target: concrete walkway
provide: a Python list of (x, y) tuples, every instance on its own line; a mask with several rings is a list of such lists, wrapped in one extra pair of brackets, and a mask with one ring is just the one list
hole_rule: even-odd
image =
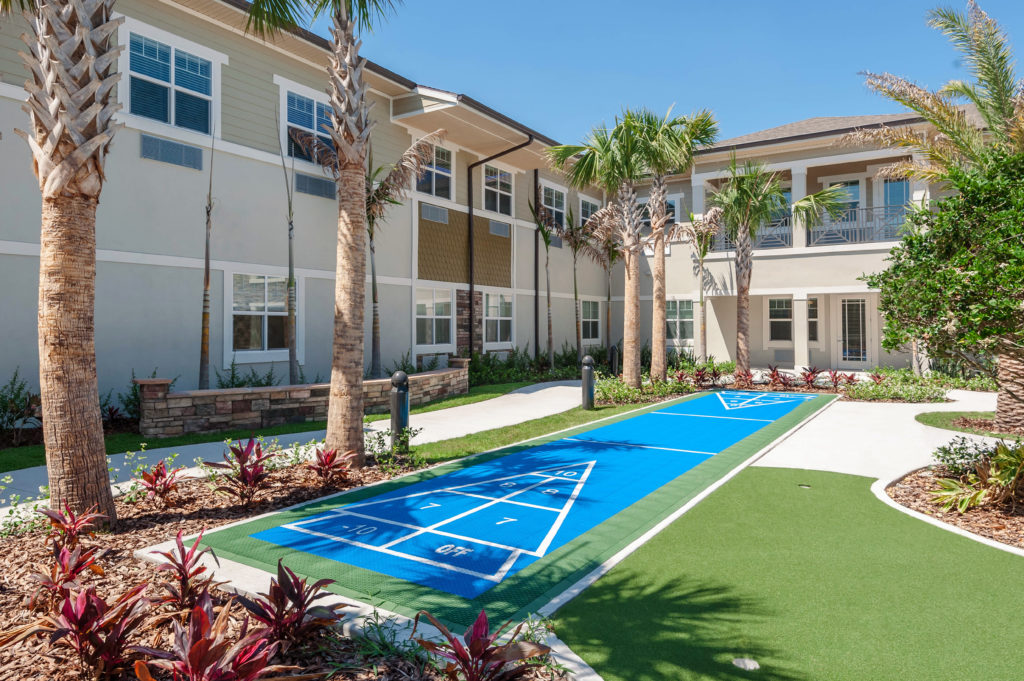
[(808, 469), (843, 473), (888, 480), (914, 469), (933, 463), (931, 455), (935, 448), (960, 435), (981, 439), (985, 438), (923, 425), (913, 418), (919, 413), (935, 411), (995, 411), (996, 394), (954, 390), (947, 393), (952, 402), (916, 404), (839, 401), (830, 406), (753, 465), (760, 466)]
[[(422, 432), (413, 440), (416, 445), (464, 436), (472, 433), (512, 425), (562, 412), (580, 405), (581, 399), (579, 380), (540, 383), (524, 387), (494, 398), (471, 404), (412, 415), (409, 422), (413, 428), (422, 428)], [(220, 460), (225, 450), (225, 442), (219, 441), (174, 447), (153, 449), (129, 459), (124, 454), (110, 455), (111, 483), (122, 483), (131, 479), (133, 470), (140, 462), (148, 466), (177, 453), (174, 465), (192, 467), (199, 461)], [(20, 495), (23, 499), (40, 495), (39, 487), (47, 485), (46, 466), (39, 466), (0, 474), (0, 479), (8, 475), (13, 479), (0, 494), (0, 508), (13, 495)], [(326, 433), (325, 429), (300, 433), (266, 437), (267, 442), (276, 441), (284, 449), (306, 444), (313, 440), (322, 441)], [(370, 432), (387, 430), (390, 426), (390, 420), (380, 420), (366, 424), (365, 431)]]

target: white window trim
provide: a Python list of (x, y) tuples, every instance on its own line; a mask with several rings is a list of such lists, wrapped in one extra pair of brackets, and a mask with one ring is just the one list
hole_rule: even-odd
[[(447, 353), (452, 354), (456, 353), (457, 339), (457, 329), (456, 325), (457, 311), (457, 300), (456, 289), (449, 286), (439, 285), (439, 283), (417, 280), (413, 282), (411, 300), (412, 334), (414, 349), (413, 355), (424, 354), (442, 354)], [(417, 289), (428, 289), (436, 290), (448, 290), (451, 303), (451, 312), (449, 333), (452, 342), (445, 344), (416, 344), (416, 321), (419, 317), (416, 313), (416, 295)], [(431, 320), (438, 318), (430, 315)]]
[[(457, 194), (457, 149), (446, 143), (444, 144), (435, 144), (431, 147), (439, 147), (450, 152), (451, 156), (451, 198), (439, 197), (432, 193), (419, 192), (416, 187), (419, 177), (413, 177), (411, 189), (412, 194), (418, 197), (428, 196), (437, 201), (449, 201), (454, 207), (459, 205), (456, 200)], [(421, 137), (416, 137), (414, 141), (418, 141)], [(464, 205), (459, 209), (466, 209)], [(498, 213), (493, 213), (496, 215), (502, 215)], [(430, 203), (434, 201), (426, 201)]]
[[(606, 299), (602, 298), (586, 296), (580, 296), (580, 303), (581, 339), (582, 344), (600, 345), (604, 342), (603, 337), (604, 328), (603, 319), (604, 314), (603, 309), (607, 301)], [(587, 338), (582, 336), (582, 324), (587, 320), (583, 317), (582, 306), (583, 302), (592, 302), (596, 303), (598, 312), (597, 323), (598, 334), (596, 338)]]
[(208, 146), (211, 135), (206, 134), (130, 113), (130, 52), (129, 37), (132, 32), (169, 45), (174, 49), (180, 49), (211, 62), (211, 130), (214, 137), (219, 140), (222, 134), (221, 115), (222, 91), (222, 66), (228, 64), (227, 55), (181, 37), (128, 16), (123, 15), (125, 20), (118, 29), (118, 41), (123, 48), (118, 58), (117, 68), (120, 73), (125, 74), (117, 90), (122, 109), (115, 115), (115, 119), (124, 123), (129, 127), (195, 145)]
[(564, 221), (568, 219), (568, 209), (570, 205), (569, 200), (569, 193), (567, 188), (552, 182), (544, 180), (539, 181), (539, 193), (540, 205), (546, 208), (543, 199), (544, 188), (549, 188), (555, 191), (562, 193), (564, 198), (564, 208), (563, 206)]
[[(233, 360), (239, 364), (282, 362), (288, 362), (288, 349), (264, 350), (233, 350), (233, 274), (240, 274), (287, 277), (287, 269), (257, 265), (247, 266), (243, 268), (233, 269), (224, 269), (223, 274), (224, 308), (223, 313), (223, 369), (229, 369)], [(305, 277), (296, 275), (296, 342), (297, 358), (300, 365), (305, 363), (305, 328), (303, 312), (305, 308)]]
[(602, 206), (601, 201), (596, 199), (591, 196), (580, 193), (577, 196), (577, 216), (582, 218), (582, 204), (584, 200), (597, 206), (599, 211)]
[[(694, 337), (687, 339), (682, 338), (668, 339), (666, 334), (666, 341), (668, 345), (677, 348), (691, 348), (695, 347), (695, 338), (698, 333), (698, 324), (699, 322), (697, 313), (698, 301), (691, 297), (685, 296), (668, 296), (665, 302), (673, 301), (679, 302), (686, 301), (690, 302), (693, 315), (691, 319)], [(669, 321), (666, 312), (666, 322)]]
[[(275, 74), (272, 80), (279, 88), (278, 117), (279, 128), (278, 132), (280, 148), (289, 162), (294, 158), (287, 155), (288, 143), (287, 131), (289, 124), (287, 118), (287, 96), (289, 91), (330, 107), (330, 100), (326, 93)], [(293, 159), (303, 165), (303, 172), (308, 173), (311, 167), (317, 168), (322, 176), (329, 177), (328, 173), (319, 164), (299, 158)]]
[[(790, 295), (771, 295), (762, 297), (763, 303), (762, 328), (763, 347), (767, 348), (793, 348), (796, 334), (793, 305), (793, 297)], [(789, 321), (791, 325), (791, 336), (794, 340), (786, 341), (776, 341), (770, 339), (770, 309), (769, 300), (774, 300), (777, 299), (786, 299), (790, 300), (791, 308), (791, 315)], [(819, 338), (821, 329), (819, 325)]]
[[(515, 346), (516, 334), (516, 297), (514, 289), (488, 289), (480, 291), (483, 298), (483, 310), (482, 341), (484, 351), (495, 351), (510, 350)], [(510, 340), (506, 342), (487, 342), (486, 323), (488, 319), (510, 319), (511, 323)], [(486, 295), (506, 295), (512, 302), (512, 314), (510, 318), (504, 317), (491, 318), (487, 316), (487, 306)]]
[[(807, 300), (814, 299), (817, 301), (818, 318), (816, 319), (818, 327), (818, 340), (811, 340), (809, 336), (809, 326), (807, 331), (808, 337), (808, 346), (812, 349), (820, 349), (822, 346), (822, 339), (825, 334), (824, 319), (824, 306), (826, 303), (826, 297), (822, 295), (807, 295)], [(808, 325), (811, 320), (809, 316), (809, 303), (808, 306)]]
[[(513, 169), (500, 163), (492, 162), (488, 162), (480, 166), (480, 182), (481, 186), (480, 199), (480, 210), (487, 214), (493, 214), (503, 216), (508, 221), (514, 221), (516, 217), (516, 178), (517, 172)], [(486, 166), (490, 166), (509, 173), (511, 180), (511, 188), (510, 201), (511, 213), (507, 215), (498, 211), (490, 211), (485, 208), (486, 204)], [(453, 153), (453, 171), (454, 169), (454, 151)]]
[[(838, 293), (830, 297), (830, 317), (829, 324), (831, 332), (832, 352), (830, 356), (831, 363), (839, 369), (851, 371), (866, 370), (875, 365), (880, 354), (880, 339), (876, 329), (878, 317), (877, 304), (877, 296), (864, 293)], [(849, 362), (841, 359), (842, 338), (841, 309), (843, 299), (862, 299), (866, 301), (865, 308), (865, 333), (867, 352), (866, 362)]]
[(819, 177), (818, 180), (823, 187), (828, 188), (837, 183), (852, 182), (859, 182), (859, 202), (858, 209), (863, 209), (868, 207), (867, 203), (868, 195), (866, 189), (866, 180), (874, 173), (865, 172), (861, 173), (852, 173), (840, 175)]

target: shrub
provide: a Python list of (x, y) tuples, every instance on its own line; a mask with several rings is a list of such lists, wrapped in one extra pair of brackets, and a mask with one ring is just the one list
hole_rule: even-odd
[(800, 374), (801, 379), (808, 388), (813, 388), (823, 371), (815, 366), (808, 368), (804, 368)]
[(340, 455), (336, 449), (328, 449), (317, 447), (315, 453), (315, 459), (305, 465), (319, 478), (322, 485), (326, 486), (347, 476), (350, 465), (355, 455), (353, 450)]
[(734, 376), (734, 386), (737, 388), (748, 388), (752, 387), (754, 380), (753, 374), (749, 369), (744, 371), (735, 371)]
[(415, 469), (426, 465), (425, 459), (414, 450), (409, 448), (409, 443), (423, 429), (406, 427), (397, 439), (394, 447), (391, 443), (392, 435), (392, 430), (375, 431), (365, 439), (365, 445), (368, 456), (372, 457), (376, 465), (387, 475), (395, 475), (405, 466)]
[(263, 374), (258, 373), (254, 367), (250, 367), (247, 374), (242, 373), (233, 357), (227, 373), (222, 375), (217, 369), (217, 388), (222, 389), (227, 389), (247, 387), (269, 387), (278, 385), (281, 380), (276, 374), (273, 362), (267, 372)]
[(204, 529), (199, 534), (192, 546), (186, 550), (183, 542), (182, 531), (177, 532), (175, 549), (171, 551), (153, 552), (165, 558), (165, 562), (157, 564), (156, 571), (171, 573), (173, 581), (162, 581), (157, 584), (166, 593), (157, 602), (169, 604), (179, 611), (186, 611), (194, 607), (201, 595), (218, 584), (212, 582), (212, 575), (207, 575), (207, 568), (200, 564), (201, 558), (208, 553), (217, 559), (210, 548), (200, 549)]
[(251, 437), (246, 444), (230, 445), (228, 453), (224, 453), (224, 463), (214, 462), (206, 464), (211, 468), (230, 471), (220, 478), (224, 483), (216, 487), (216, 491), (232, 496), (247, 505), (253, 502), (266, 487), (269, 476), (267, 462), (278, 454), (270, 452), (265, 453), (260, 442)]
[(67, 598), (71, 592), (80, 590), (84, 587), (77, 581), (81, 575), (87, 571), (102, 576), (105, 572), (95, 563), (96, 549), (91, 548), (84, 550), (82, 546), (71, 550), (53, 543), (53, 561), (49, 567), (40, 566), (39, 571), (29, 576), (30, 580), (38, 583), (38, 587), (29, 600), (29, 608), (35, 608), (41, 595), (45, 595), (50, 603), (59, 602)]
[(279, 559), (276, 579), (272, 577), (268, 593), (262, 593), (254, 600), (238, 596), (238, 601), (262, 627), (256, 634), (281, 645), (283, 650), (322, 629), (338, 622), (342, 616), (338, 611), (346, 606), (342, 604), (330, 605), (315, 605), (315, 601), (332, 596), (327, 592), (321, 590), (335, 581), (330, 579), (322, 579), (312, 584), (307, 584), (307, 579), (299, 577)]
[(1024, 443), (1018, 442), (1010, 444), (1000, 440), (975, 462), (974, 469), (956, 478), (943, 478), (938, 481), (939, 488), (931, 492), (935, 501), (947, 511), (955, 507), (960, 514), (972, 508), (987, 503), (994, 505), (1010, 505), (1012, 510), (1024, 492)]
[[(126, 418), (138, 422), (141, 416), (141, 393), (140, 386), (133, 381), (137, 378), (133, 368), (126, 393), (118, 393), (118, 399)], [(156, 367), (147, 378), (158, 378), (158, 367)], [(171, 380), (169, 391), (172, 391), (178, 377)]]
[(886, 374), (876, 371), (869, 374), (870, 379), (876, 384), (880, 384), (884, 383), (886, 379)]
[(8, 432), (12, 434), (12, 446), (18, 446), (21, 442), (21, 433), (23, 421), (34, 415), (36, 406), (39, 402), (39, 397), (31, 392), (27, 386), (27, 382), (19, 377), (19, 368), (16, 368), (11, 378), (6, 384), (0, 385), (0, 433)]
[(134, 479), (146, 492), (147, 497), (159, 499), (161, 503), (166, 504), (167, 497), (177, 489), (178, 480), (185, 468), (181, 467), (169, 470), (164, 459), (160, 460), (149, 470), (139, 470), (139, 477)]
[(965, 475), (974, 470), (978, 464), (991, 452), (992, 448), (988, 443), (961, 436), (953, 439), (948, 443), (937, 448), (933, 453), (933, 458), (953, 476), (960, 476)]
[(92, 536), (93, 532), (88, 529), (93, 527), (96, 521), (108, 517), (96, 512), (98, 507), (94, 506), (84, 513), (76, 515), (65, 500), (64, 505), (64, 512), (48, 508), (41, 508), (36, 511), (49, 520), (51, 528), (46, 538), (47, 541), (53, 540), (60, 548), (72, 549), (78, 545), (80, 538), (87, 536)]
[(689, 394), (700, 388), (686, 381), (656, 382), (643, 382), (640, 388), (635, 388), (628, 386), (618, 377), (600, 376), (596, 382), (595, 387), (595, 401), (599, 404), (635, 404), (655, 401), (677, 395)]
[(829, 379), (832, 389), (838, 391), (841, 384), (842, 384), (844, 375), (840, 372), (834, 369), (829, 369), (828, 374)]
[(413, 632), (413, 638), (421, 616), (425, 616), (447, 641), (440, 644), (421, 638), (414, 639), (428, 652), (441, 658), (447, 662), (443, 672), (450, 681), (511, 681), (525, 677), (534, 665), (524, 661), (550, 653), (550, 647), (525, 640), (516, 640), (524, 624), (518, 625), (508, 638), (508, 643), (498, 645), (498, 641), (510, 626), (511, 620), (491, 633), (485, 610), (481, 612), (473, 625), (466, 630), (461, 641), (432, 615), (426, 611), (420, 611), (416, 617)]
[(854, 383), (846, 388), (844, 394), (847, 399), (863, 401), (895, 401), (915, 403), (932, 402), (943, 402), (946, 398), (946, 390), (942, 387), (926, 383), (911, 383), (895, 381), (887, 381), (881, 384), (872, 382)]

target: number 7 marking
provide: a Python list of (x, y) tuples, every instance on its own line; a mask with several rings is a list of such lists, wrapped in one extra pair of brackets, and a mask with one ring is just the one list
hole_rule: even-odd
[(498, 525), (510, 522), (515, 522), (518, 520), (514, 518), (503, 517), (505, 518), (503, 520), (496, 523)]
[(440, 507), (440, 504), (432, 502), (428, 502), (428, 504), (419, 508), (419, 510), (424, 510), (433, 508)]

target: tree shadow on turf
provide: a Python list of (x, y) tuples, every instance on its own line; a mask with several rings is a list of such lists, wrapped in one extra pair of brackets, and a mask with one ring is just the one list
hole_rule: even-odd
[[(764, 681), (796, 681), (804, 679), (780, 660), (780, 652), (764, 641), (753, 640), (745, 636), (749, 624), (771, 616), (755, 599), (737, 593), (732, 587), (702, 583), (684, 578), (666, 579), (651, 583), (650, 576), (617, 570), (602, 578), (556, 615), (556, 630), (559, 636), (608, 680), (649, 681), (668, 679), (691, 681), (711, 679), (725, 681), (757, 679)], [(735, 658), (750, 658), (762, 665), (758, 671), (746, 671), (732, 664)]]

